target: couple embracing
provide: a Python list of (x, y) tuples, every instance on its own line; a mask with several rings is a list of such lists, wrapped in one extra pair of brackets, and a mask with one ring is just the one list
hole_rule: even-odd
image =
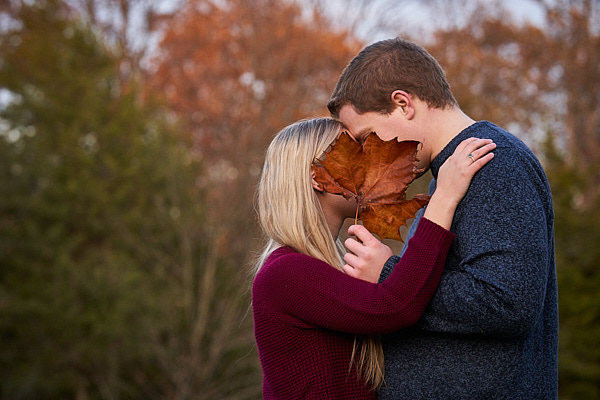
[[(299, 121), (281, 130), (269, 145), (258, 189), (258, 214), (267, 242), (256, 267), (252, 296), (256, 340), (263, 373), (263, 398), (270, 399), (557, 399), (558, 305), (554, 252), (553, 213), (550, 187), (540, 163), (524, 143), (500, 127), (486, 121), (474, 121), (459, 108), (438, 62), (422, 46), (397, 38), (374, 43), (361, 51), (343, 71), (327, 105), (332, 117)], [(423, 171), (431, 170), (430, 201), (417, 215), (400, 256), (395, 254), (362, 225), (349, 226), (350, 237), (343, 245), (338, 236), (344, 220), (355, 215), (356, 201), (327, 191), (314, 175), (312, 165), (345, 130), (360, 144), (373, 132), (383, 140), (419, 141), (417, 166)]]

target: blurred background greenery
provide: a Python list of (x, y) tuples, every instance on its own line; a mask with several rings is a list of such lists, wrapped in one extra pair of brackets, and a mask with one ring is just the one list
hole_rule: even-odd
[[(542, 0), (494, 2), (471, 0), (350, 0), (343, 2), (313, 0), (3, 0), (0, 7), (0, 399), (256, 399), (261, 397), (261, 373), (253, 337), (248, 270), (262, 243), (253, 208), (254, 189), (267, 144), (277, 130), (297, 119), (328, 114), (325, 105), (342, 68), (366, 43), (400, 34), (423, 45), (441, 62), (462, 108), (475, 119), (487, 119), (509, 129), (532, 147), (545, 166), (554, 193), (557, 262), (560, 296), (560, 399), (600, 399), (600, 216), (598, 212), (600, 179), (600, 2), (596, 0)], [(412, 191), (426, 191), (427, 179), (417, 180)]]

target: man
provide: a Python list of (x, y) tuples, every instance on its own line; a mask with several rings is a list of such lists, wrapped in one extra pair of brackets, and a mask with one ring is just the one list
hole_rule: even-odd
[[(489, 122), (476, 122), (460, 110), (438, 62), (421, 46), (399, 39), (390, 39), (368, 46), (353, 59), (343, 72), (327, 105), (333, 117), (339, 118), (359, 142), (373, 131), (384, 140), (419, 140), (422, 145), (418, 154), (420, 166), (431, 170), (434, 177), (429, 191), (434, 192), (438, 170), (462, 140), (469, 137), (490, 138), (497, 144), (494, 159), (473, 177), (469, 191), (457, 208), (452, 228), (456, 238), (448, 257), (443, 277), (435, 295), (418, 325), (383, 338), (385, 358), (385, 385), (379, 395), (379, 399), (557, 399), (558, 310), (553, 231), (553, 213), (550, 189), (541, 165), (531, 151), (515, 136)], [(364, 246), (355, 263), (368, 262), (369, 252), (377, 251)], [(389, 260), (382, 274), (382, 280), (399, 258), (395, 256)], [(418, 222), (418, 215), (409, 236)]]

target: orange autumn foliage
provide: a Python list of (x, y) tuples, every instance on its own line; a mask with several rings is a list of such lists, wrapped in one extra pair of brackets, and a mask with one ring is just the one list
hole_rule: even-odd
[(162, 95), (171, 115), (177, 118), (181, 133), (193, 141), (192, 156), (202, 159), (206, 172), (196, 180), (212, 205), (209, 215), (211, 230), (219, 244), (216, 248), (223, 257), (238, 260), (248, 256), (248, 238), (259, 234), (252, 218), (254, 214), (252, 198), (263, 161), (264, 152), (274, 134), (284, 126), (303, 118), (327, 115), (326, 104), (339, 73), (361, 46), (346, 33), (332, 31), (326, 21), (315, 14), (311, 20), (306, 20), (300, 8), (290, 2), (267, 0), (230, 0), (223, 2), (204, 0), (189, 0), (175, 13), (165, 30), (153, 63), (153, 73), (149, 80), (149, 89)]

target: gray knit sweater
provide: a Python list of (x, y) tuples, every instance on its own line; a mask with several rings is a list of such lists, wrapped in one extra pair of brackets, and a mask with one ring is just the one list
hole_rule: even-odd
[[(385, 357), (385, 386), (379, 394), (379, 399), (444, 399), (511, 399), (557, 399), (558, 317), (557, 290), (554, 250), (553, 211), (550, 189), (541, 165), (531, 151), (517, 138), (491, 123), (483, 121), (469, 127), (452, 140), (434, 160), (431, 167), (434, 179), (445, 160), (451, 155), (462, 140), (469, 137), (490, 138), (496, 143), (495, 158), (476, 174), (466, 195), (457, 208), (451, 230), (456, 236), (448, 257), (444, 274), (439, 287), (420, 322), (414, 327), (383, 337)], [(393, 256), (385, 266), (381, 280), (385, 279), (400, 256)], [(416, 227), (421, 211), (411, 230), (409, 237)], [(435, 178), (430, 187), (431, 194), (435, 189)]]

